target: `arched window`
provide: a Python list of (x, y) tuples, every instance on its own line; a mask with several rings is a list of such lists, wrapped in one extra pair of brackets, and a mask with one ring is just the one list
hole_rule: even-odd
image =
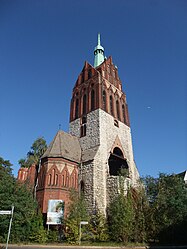
[(71, 181), (71, 187), (74, 187), (74, 176), (72, 176)]
[(78, 118), (79, 110), (79, 99), (76, 99), (75, 104), (75, 118)]
[(95, 92), (93, 89), (91, 92), (91, 110), (94, 110), (95, 108)]
[(103, 108), (106, 112), (106, 92), (107, 91), (103, 90)]
[(62, 185), (64, 188), (65, 184), (65, 178), (63, 173), (62, 178)]
[(113, 151), (113, 153), (111, 153), (108, 161), (109, 169), (109, 174), (115, 176), (122, 175), (127, 177), (128, 175), (128, 169), (129, 169), (127, 161), (124, 157), (123, 153), (120, 148), (116, 147), (115, 147)]
[(126, 123), (125, 109), (124, 103), (122, 106), (123, 120), (123, 122)]
[(52, 185), (55, 185), (55, 169), (53, 169), (52, 172), (52, 177), (53, 181), (52, 179)]
[(83, 115), (86, 114), (86, 103), (87, 105), (86, 101), (87, 103), (87, 98), (86, 93), (83, 97)]
[(52, 177), (51, 173), (50, 175), (49, 173), (48, 180), (48, 185), (51, 185)]
[(55, 177), (55, 184), (57, 187), (58, 183), (58, 174), (56, 174)]
[(113, 155), (114, 154), (118, 156), (123, 157), (123, 153), (120, 148), (116, 147), (115, 147), (113, 151)]
[(114, 97), (110, 96), (110, 111), (111, 115), (115, 114), (113, 112), (113, 98)]
[(69, 187), (69, 176), (67, 174), (66, 179), (66, 187)]
[(120, 120), (120, 114), (119, 105), (119, 101), (117, 99), (116, 103), (116, 107), (117, 115), (118, 120)]

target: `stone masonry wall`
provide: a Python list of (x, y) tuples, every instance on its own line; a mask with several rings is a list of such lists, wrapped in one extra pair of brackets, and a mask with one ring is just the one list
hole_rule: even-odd
[[(88, 114), (87, 115), (87, 128), (85, 137), (80, 138), (80, 144), (83, 151), (93, 148), (99, 145), (97, 152), (94, 156), (93, 160), (82, 164), (81, 172), (79, 180), (83, 180), (85, 184), (85, 197), (87, 202), (89, 206), (89, 210), (94, 210), (96, 206), (98, 207), (101, 212), (106, 213), (106, 208), (110, 200), (118, 193), (119, 189), (119, 176), (109, 176), (109, 169), (108, 160), (113, 147), (117, 137), (119, 138), (123, 151), (129, 167), (130, 179), (125, 181), (126, 189), (128, 181), (132, 184), (136, 184), (137, 180), (139, 179), (139, 175), (134, 161), (132, 145), (131, 132), (130, 128), (122, 122), (118, 121), (119, 127), (114, 126), (114, 117), (104, 111), (100, 109), (98, 109)], [(80, 137), (80, 118), (70, 123), (70, 134)]]

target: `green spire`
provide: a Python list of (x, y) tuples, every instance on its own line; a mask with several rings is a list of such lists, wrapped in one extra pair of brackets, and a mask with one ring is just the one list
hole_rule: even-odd
[(100, 41), (100, 33), (98, 33), (98, 43), (94, 50), (94, 67), (96, 67), (100, 65), (104, 60), (104, 48), (101, 46)]

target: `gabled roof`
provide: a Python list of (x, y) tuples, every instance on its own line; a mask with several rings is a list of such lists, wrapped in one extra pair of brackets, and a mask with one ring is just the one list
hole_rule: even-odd
[(66, 159), (68, 159), (72, 161), (77, 162), (79, 163), (81, 158), (81, 150), (79, 142), (77, 137), (73, 136), (70, 134), (63, 132), (65, 131), (59, 130), (53, 140), (50, 144), (48, 148), (42, 157), (42, 158), (51, 157), (62, 157)]

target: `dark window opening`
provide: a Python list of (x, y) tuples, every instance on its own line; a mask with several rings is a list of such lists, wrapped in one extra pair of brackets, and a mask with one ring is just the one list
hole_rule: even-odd
[(120, 148), (116, 147), (115, 147), (113, 151), (113, 155), (114, 153), (115, 155), (123, 157), (123, 153)]
[(122, 108), (123, 118), (123, 122), (126, 123), (125, 111), (125, 107), (123, 103)]
[(80, 100), (76, 99), (75, 108), (75, 118), (78, 118), (79, 110), (79, 101)]
[(103, 108), (106, 112), (106, 93), (107, 92), (103, 91)]
[(109, 167), (109, 174), (112, 176), (118, 176), (123, 172), (126, 170), (128, 171), (128, 167), (129, 168), (126, 160), (123, 156), (123, 155), (122, 151), (118, 148), (116, 147), (113, 152), (114, 153), (111, 153), (108, 161)]
[(81, 181), (80, 184), (80, 190), (83, 195), (85, 190), (85, 185), (83, 181)]
[(86, 93), (83, 97), (83, 114), (86, 114), (86, 108), (87, 102), (86, 104), (87, 100)]
[(118, 120), (114, 119), (114, 124), (116, 127), (120, 127), (119, 126)]
[(81, 132), (80, 137), (82, 137), (86, 136), (86, 124), (82, 124), (81, 127)]
[(81, 124), (83, 124), (87, 123), (87, 116), (83, 116), (81, 120)]
[(113, 114), (113, 98), (114, 97), (110, 96), (110, 112), (112, 116)]
[(91, 92), (91, 110), (94, 110), (95, 108), (95, 92), (93, 89)]
[(117, 99), (116, 104), (117, 116), (118, 120), (120, 120), (120, 116), (119, 103)]

